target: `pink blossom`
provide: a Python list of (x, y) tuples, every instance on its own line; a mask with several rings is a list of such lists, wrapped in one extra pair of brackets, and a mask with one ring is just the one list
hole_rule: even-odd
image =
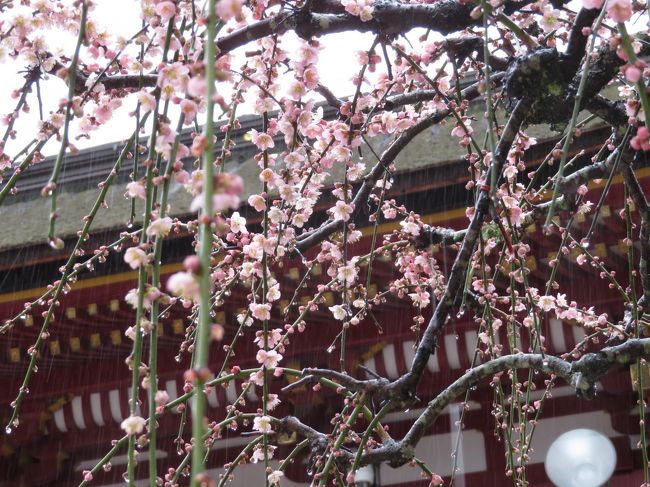
[(271, 305), (267, 303), (263, 304), (255, 303), (250, 305), (251, 313), (253, 317), (261, 321), (268, 320), (270, 319), (271, 315), (270, 316)]
[(643, 126), (638, 128), (636, 135), (630, 140), (630, 144), (633, 149), (638, 151), (639, 150), (647, 151), (650, 150), (650, 132), (647, 127)]
[(204, 78), (200, 77), (192, 77), (188, 82), (187, 87), (187, 91), (190, 96), (197, 98), (202, 98), (206, 96), (207, 90), (207, 85)]
[(242, 15), (242, 0), (221, 0), (217, 2), (216, 9), (217, 14), (222, 20), (227, 21), (233, 18), (240, 18)]
[(144, 186), (141, 182), (129, 182), (126, 187), (128, 196), (132, 198), (136, 197), (140, 198), (144, 200), (146, 197), (146, 190)]
[(260, 364), (267, 368), (274, 368), (282, 360), (283, 356), (277, 352), (273, 350), (269, 350), (259, 349), (256, 355), (256, 358), (259, 364)]
[(171, 229), (173, 221), (170, 217), (164, 217), (153, 220), (147, 228), (146, 232), (149, 237), (155, 237), (157, 238), (166, 237), (169, 233)]
[(345, 201), (338, 200), (335, 205), (330, 211), (335, 221), (348, 221), (353, 211), (353, 206), (344, 202)]
[(137, 101), (139, 102), (141, 109), (144, 113), (150, 112), (154, 110), (156, 105), (156, 101), (154, 96), (146, 91), (143, 90), (137, 93)]
[(175, 15), (176, 11), (176, 7), (173, 1), (164, 1), (157, 4), (155, 8), (155, 13), (165, 20), (168, 20)]
[(126, 433), (128, 435), (140, 434), (144, 429), (146, 422), (142, 417), (136, 416), (130, 416), (121, 422), (121, 427)]
[(124, 260), (132, 269), (137, 269), (143, 265), (147, 264), (148, 258), (146, 253), (141, 249), (137, 247), (131, 247), (125, 251)]
[(156, 404), (159, 406), (164, 406), (169, 400), (169, 394), (164, 390), (158, 390), (155, 395), (154, 399)]
[(184, 123), (189, 124), (193, 121), (196, 116), (198, 108), (196, 103), (187, 99), (183, 99), (180, 104), (181, 111), (184, 116)]
[(182, 271), (171, 275), (167, 282), (167, 288), (171, 293), (184, 299), (197, 301), (200, 294), (200, 285), (195, 275), (191, 273)]
[(632, 14), (632, 6), (630, 0), (608, 0), (607, 5), (607, 13), (609, 17), (617, 23), (621, 23), (625, 22), (631, 18)]
[(262, 433), (268, 433), (272, 431), (272, 419), (268, 416), (258, 416), (254, 418), (253, 425), (253, 430), (258, 431)]
[(280, 479), (284, 476), (283, 472), (279, 470), (275, 470), (268, 475), (267, 479), (269, 483), (270, 484), (274, 486), (280, 484)]
[(641, 79), (642, 71), (637, 66), (633, 65), (629, 65), (624, 68), (624, 72), (626, 79), (632, 83), (637, 83)]
[(262, 211), (266, 208), (266, 204), (265, 200), (262, 196), (258, 195), (251, 195), (248, 200), (248, 204), (253, 207), (256, 211), (260, 212)]
[(603, 6), (604, 2), (604, 0), (583, 0), (583, 7), (587, 9), (599, 9)]
[(546, 295), (544, 296), (540, 296), (538, 304), (541, 309), (547, 312), (554, 308), (555, 308), (555, 298), (552, 296)]
[(274, 142), (272, 137), (267, 133), (263, 132), (259, 132), (253, 128), (250, 132), (252, 142), (257, 146), (259, 150), (263, 151), (274, 147)]

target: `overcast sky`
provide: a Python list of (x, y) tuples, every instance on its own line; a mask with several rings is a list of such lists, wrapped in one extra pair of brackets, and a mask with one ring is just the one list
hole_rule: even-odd
[[(323, 38), (326, 48), (321, 51), (319, 72), (322, 82), (340, 96), (350, 95), (354, 90), (351, 79), (358, 68), (354, 52), (360, 50), (366, 50), (371, 46), (372, 36), (355, 33), (345, 33)], [(129, 38), (140, 29), (141, 23), (139, 16), (139, 2), (132, 0), (97, 0), (95, 9), (91, 14), (91, 18), (107, 28), (109, 32)], [(90, 140), (85, 139), (75, 140), (74, 125), (71, 140), (79, 149), (126, 138), (132, 133), (134, 123), (129, 123), (128, 113), (134, 109), (135, 101), (132, 95), (126, 99), (122, 108), (112, 120), (99, 129), (93, 132)], [(0, 113), (5, 114), (11, 112), (14, 108), (17, 101), (11, 97), (11, 92), (23, 86), (23, 74), (16, 72), (24, 69), (22, 63), (7, 59), (0, 67), (3, 73), (2, 90), (0, 90)], [(8, 143), (5, 151), (10, 154), (14, 153), (30, 141), (39, 118), (35, 93), (29, 97), (30, 113), (21, 115), (15, 126), (18, 136), (16, 140)], [(67, 86), (60, 80), (54, 77), (41, 83), (44, 104), (43, 109), (45, 115), (56, 108), (60, 99), (67, 97)], [(76, 37), (68, 33), (50, 31), (46, 33), (47, 42), (54, 48), (62, 48), (69, 56), (74, 48)], [(48, 155), (58, 152), (59, 144), (54, 140), (50, 140), (43, 152)], [(217, 88), (225, 91), (224, 95), (230, 92), (227, 88), (230, 83), (223, 83)], [(291, 51), (291, 41), (282, 45), (287, 50)], [(242, 106), (237, 114), (245, 113), (248, 109)], [(239, 67), (242, 62), (235, 62), (232, 67)]]

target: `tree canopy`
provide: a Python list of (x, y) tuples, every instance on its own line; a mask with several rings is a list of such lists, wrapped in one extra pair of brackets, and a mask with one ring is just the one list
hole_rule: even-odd
[[(19, 188), (21, 177), (38, 166), (46, 146), (58, 149), (41, 196), (52, 202), (48, 228), (42, 235), (57, 252), (70, 236), (57, 233), (59, 180), (78, 138), (96, 139), (103, 125), (126, 114), (133, 129), (111, 171), (105, 174), (58, 277), (44, 295), (13, 317), (5, 317), (0, 331), (9, 334), (26, 313), (43, 313), (42, 328), (28, 352), (30, 357), (7, 430), (20, 428), (21, 406), (50, 333), (55, 333), (59, 301), (86, 271), (113, 250), (122, 252), (125, 263), (138, 272), (138, 284), (125, 298), (137, 317), (124, 331), (134, 344), (126, 364), (132, 377), (131, 398), (148, 397), (148, 411), (139, 411), (137, 400), (130, 400), (130, 416), (121, 424), (125, 435), (108, 448), (106, 459), (83, 473), (84, 486), (118, 453), (128, 455), (125, 479), (134, 485), (137, 448), (147, 444), (155, 456), (157, 419), (190, 403), (192, 431), (179, 438), (184, 455), (169, 472), (157, 472), (155, 457), (149, 463), (150, 485), (178, 485), (181, 472), (191, 470), (191, 485), (223, 485), (249, 457), (268, 466), (282, 434), (297, 434), (298, 443), (276, 470), (268, 469), (266, 485), (282, 485), (283, 468), (297, 455), (309, 455), (315, 485), (354, 485), (356, 471), (365, 464), (415, 462), (434, 486), (444, 480), (414, 456), (414, 448), (445, 407), (484, 380), (501, 392), (493, 413), (500, 425), (508, 398), (534, 406), (525, 396), (532, 383), (521, 369), (542, 373), (550, 385), (565, 380), (582, 397), (591, 397), (602, 374), (622, 364), (640, 368), (650, 356), (650, 340), (644, 315), (650, 300), (650, 207), (637, 174), (650, 150), (646, 3), (636, 0), (533, 1), (265, 0), (143, 0), (122, 14), (141, 18), (141, 28), (126, 37), (115, 34), (94, 11), (101, 1), (0, 1), (0, 61), (25, 72), (23, 86), (8, 87), (15, 106), (2, 119), (0, 204), (6, 204)], [(400, 175), (399, 157), (417, 136), (436, 126), (447, 133), (465, 177), (468, 202), (464, 229), (426, 225), (417, 208), (408, 208), (389, 194)], [(412, 306), (415, 353), (406, 373), (393, 380), (346, 363), (346, 335), (352, 326), (377, 334), (375, 312), (393, 298)], [(476, 322), (478, 362), (423, 405), (416, 393), (429, 359), (444, 345), (439, 339), (445, 328), (465, 313)], [(157, 382), (157, 323), (169, 307), (186, 310), (188, 329), (182, 344), (185, 394), (172, 401)], [(309, 313), (320, 309), (328, 312), (339, 330), (331, 350), (340, 355), (339, 367), (291, 369), (282, 361), (295, 333), (318, 334), (309, 324)], [(621, 176), (625, 194), (616, 196), (623, 220), (626, 275), (618, 275), (592, 250), (604, 236), (594, 230), (613, 178)], [(118, 241), (93, 249), (86, 244), (101, 218), (106, 195), (121, 167), (134, 159), (136, 164), (125, 194), (135, 202)], [(340, 398), (330, 430), (320, 431), (296, 416), (273, 416), (284, 395), (304, 385), (333, 389)], [(322, 84), (320, 54), (332, 47), (332, 40), (348, 31), (366, 33), (367, 46), (347, 46), (357, 51), (353, 94)], [(576, 302), (557, 280), (570, 255), (609, 285), (618, 312), (613, 317), (589, 303)], [(209, 448), (226, 429), (251, 424), (251, 439), (218, 480), (204, 474)], [(243, 412), (233, 403), (225, 417), (213, 418), (206, 413), (206, 390), (239, 379), (260, 391), (260, 402)], [(255, 148), (256, 180), (243, 180), (229, 165), (241, 113), (247, 108), (262, 120), (248, 135)], [(585, 339), (568, 355), (547, 354), (541, 323), (551, 316), (583, 328)], [(184, 258), (182, 270), (161, 281), (164, 242), (176, 232), (193, 236), (196, 252)], [(544, 276), (533, 276), (528, 258), (537, 252), (529, 233), (532, 226), (562, 241)], [(382, 416), (417, 405), (424, 408), (403, 437), (393, 437), (382, 425)], [(511, 454), (506, 475), (525, 486), (526, 434), (504, 443)], [(247, 304), (235, 323), (216, 323), (215, 314), (236, 288), (247, 289)], [(557, 142), (538, 164), (526, 155), (536, 140), (526, 132), (535, 125), (557, 133)], [(593, 125), (607, 127), (586, 164), (573, 149), (576, 138)], [(528, 336), (530, 349), (507, 354), (494, 338), (502, 325), (512, 337)], [(301, 276), (291, 288), (274, 277), (288, 258), (300, 260)], [(381, 255), (394, 262), (398, 276), (385, 283), (371, 273), (373, 264)], [(306, 289), (316, 264), (328, 275), (304, 304), (295, 300), (299, 290)], [(193, 196), (189, 214), (178, 215), (172, 187), (181, 185)], [(257, 367), (244, 369), (234, 350), (244, 339)], [(357, 251), (361, 227), (370, 225), (373, 237), (369, 253)], [(49, 43), (53, 31), (70, 36), (67, 49)], [(48, 87), (66, 86), (67, 96), (57, 101), (47, 95)], [(227, 350), (218, 369), (209, 366), (216, 346)], [(38, 110), (38, 127), (21, 128), (21, 119)], [(452, 252), (454, 265), (446, 266), (436, 257), (442, 247)], [(593, 223), (585, 234), (573, 222), (586, 215)], [(379, 224), (398, 221), (398, 230), (381, 235)], [(284, 388), (271, 392), (271, 379), (286, 377)], [(593, 198), (593, 181), (608, 181), (599, 196)], [(649, 482), (645, 444), (644, 478)]]

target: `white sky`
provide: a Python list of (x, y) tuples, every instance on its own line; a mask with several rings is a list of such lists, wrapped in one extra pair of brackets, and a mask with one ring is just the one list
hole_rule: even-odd
[[(359, 50), (366, 50), (371, 46), (372, 36), (352, 32), (324, 37), (326, 48), (321, 51), (319, 59), (319, 72), (321, 81), (339, 96), (349, 95), (355, 91), (350, 78), (359, 70), (354, 53)], [(89, 17), (114, 34), (129, 38), (141, 28), (139, 2), (132, 0), (95, 0), (96, 7)], [(127, 138), (131, 135), (134, 125), (127, 114), (135, 108), (135, 98), (131, 96), (124, 100), (122, 108), (115, 112), (113, 119), (97, 130), (91, 133), (91, 138), (75, 140), (75, 124), (71, 125), (71, 142), (80, 149)], [(7, 59), (0, 67), (3, 76), (2, 87), (0, 91), (0, 113), (4, 114), (12, 112), (17, 101), (11, 97), (11, 92), (24, 84), (23, 74), (17, 73), (25, 68), (20, 62)], [(35, 91), (28, 98), (31, 112), (21, 114), (14, 127), (17, 132), (17, 139), (8, 141), (5, 151), (11, 155), (19, 150), (32, 140), (39, 117)], [(67, 87), (62, 80), (53, 76), (41, 82), (44, 116), (57, 107), (59, 100), (67, 98)], [(65, 53), (70, 57), (77, 38), (69, 33), (57, 31), (48, 31), (45, 36), (49, 45), (55, 48), (63, 48)], [(52, 138), (43, 151), (47, 156), (56, 153), (59, 148), (59, 143)], [(229, 81), (216, 86), (224, 91), (224, 96), (228, 101)], [(238, 109), (238, 116), (251, 110), (245, 106)], [(290, 43), (283, 43), (283, 48), (291, 52)], [(237, 69), (242, 63), (233, 61), (233, 68)], [(4, 133), (5, 126), (0, 126), (0, 132)], [(250, 45), (240, 50), (250, 49)]]

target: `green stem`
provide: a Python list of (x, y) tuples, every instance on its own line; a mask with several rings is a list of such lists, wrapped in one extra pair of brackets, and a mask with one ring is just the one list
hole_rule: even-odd
[(203, 210), (201, 216), (199, 255), (200, 261), (200, 293), (199, 318), (197, 326), (194, 395), (195, 399), (192, 411), (192, 430), (195, 441), (192, 451), (192, 467), (191, 486), (199, 487), (198, 476), (204, 472), (205, 445), (202, 439), (206, 431), (205, 416), (206, 404), (204, 371), (208, 368), (210, 329), (212, 322), (210, 314), (211, 281), (210, 270), (212, 244), (213, 190), (214, 161), (213, 159), (214, 113), (216, 43), (215, 43), (217, 18), (215, 10), (216, 0), (209, 0), (207, 7), (207, 25), (205, 45), (205, 79), (207, 86), (206, 101), (206, 121), (204, 132), (206, 139), (206, 146), (202, 156), (203, 186)]

